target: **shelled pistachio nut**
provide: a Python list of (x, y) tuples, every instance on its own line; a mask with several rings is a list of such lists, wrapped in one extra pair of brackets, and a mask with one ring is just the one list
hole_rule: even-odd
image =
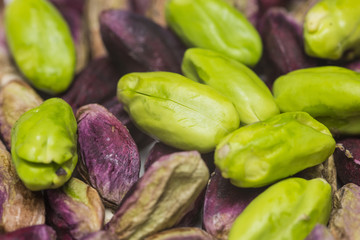
[(291, 178), (278, 182), (270, 187), (253, 200), (234, 222), (229, 234), (229, 240), (236, 240), (240, 239), (255, 240), (281, 239), (294, 240), (303, 240), (312, 230), (317, 223), (326, 224), (330, 216), (331, 206), (331, 186), (322, 179), (307, 180), (299, 178)]
[(296, 70), (280, 77), (276, 80), (273, 86), (273, 91), (276, 102), (282, 112), (303, 111), (308, 113), (329, 128), (333, 133), (340, 134), (360, 134), (360, 74), (354, 71), (345, 68), (334, 66), (319, 67)]
[(218, 91), (229, 99), (235, 106), (239, 114), (241, 123), (248, 124), (267, 119), (272, 116), (279, 114), (279, 110), (270, 91), (263, 81), (249, 68), (242, 64), (221, 54), (211, 50), (196, 48), (191, 48), (186, 51), (182, 63), (182, 70), (185, 76), (193, 80), (210, 86)]
[(78, 158), (77, 151), (77, 125), (75, 117), (71, 108), (66, 102), (58, 98), (50, 98), (42, 103), (41, 105), (26, 112), (22, 115), (15, 124), (11, 132), (12, 137), (11, 140), (12, 147), (11, 152), (16, 171), (20, 178), (24, 183), (26, 187), (33, 191), (36, 191), (51, 188), (57, 188), (64, 184), (70, 177), (77, 163)]
[(233, 104), (226, 98), (210, 87), (193, 81), (178, 74), (167, 72), (148, 72), (146, 73), (131, 73), (124, 76), (119, 80), (117, 94), (120, 101), (124, 103), (124, 107), (139, 128), (148, 134), (158, 139), (168, 145), (184, 150), (197, 150), (201, 152), (209, 152), (213, 150), (218, 142), (226, 135), (239, 127), (239, 116)]
[(50, 94), (56, 94), (65, 91), (72, 82), (75, 69), (76, 56), (74, 45), (68, 25), (58, 11), (49, 1), (43, 0), (13, 0), (6, 7), (5, 21), (7, 42), (17, 65), (22, 72), (35, 88)]
[(335, 141), (327, 128), (322, 124), (314, 119), (308, 114), (304, 112), (290, 112), (277, 115), (263, 122), (256, 123), (242, 127), (226, 136), (216, 147), (215, 156), (215, 163), (221, 171), (223, 177), (230, 179), (232, 184), (241, 187), (259, 187), (264, 186), (281, 179), (292, 175), (302, 170), (319, 164), (327, 159), (333, 152), (335, 148)]
[(360, 54), (360, 25), (358, 24), (360, 20), (360, 3), (356, 0), (322, 0), (313, 6), (308, 12), (305, 18), (304, 27), (305, 50), (308, 55), (321, 58), (336, 60), (343, 58), (352, 59)]
[(260, 59), (262, 52), (262, 45), (260, 36), (252, 24), (236, 9), (229, 4), (222, 0), (172, 0), (167, 3), (165, 12), (167, 23), (182, 40), (190, 47), (199, 47), (214, 50), (222, 53), (227, 56), (235, 59), (249, 66), (254, 66)]

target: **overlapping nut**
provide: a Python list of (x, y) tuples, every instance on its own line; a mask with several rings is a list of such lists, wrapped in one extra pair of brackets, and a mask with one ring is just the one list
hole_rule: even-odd
[(127, 192), (130, 188), (139, 178), (140, 164), (140, 159), (137, 147), (134, 141), (125, 126), (113, 115), (103, 107), (97, 104), (90, 104), (82, 107), (77, 111), (79, 153), (80, 157), (79, 168), (79, 172), (89, 184), (97, 190), (104, 201), (105, 205), (110, 207), (116, 209)]
[(199, 153), (195, 151), (180, 152), (164, 156), (153, 164), (150, 167), (139, 181), (135, 184), (122, 202), (119, 208), (113, 217), (107, 225), (107, 231), (115, 235), (118, 240), (122, 239), (133, 240), (142, 239), (153, 234), (171, 227), (178, 223), (205, 187), (209, 177), (209, 172)]

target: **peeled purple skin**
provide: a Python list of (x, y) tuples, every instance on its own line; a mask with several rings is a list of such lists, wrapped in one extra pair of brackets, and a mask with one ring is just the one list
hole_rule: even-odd
[(24, 228), (2, 235), (0, 235), (0, 239), (3, 240), (56, 240), (56, 232), (50, 227), (46, 225), (34, 225), (36, 226), (32, 226)]
[(82, 107), (77, 111), (78, 131), (78, 139), (80, 160), (78, 165), (80, 174), (97, 190), (104, 201), (104, 205), (114, 209), (119, 205), (122, 199), (131, 186), (139, 179), (140, 163), (140, 159), (137, 147), (129, 132), (123, 124), (113, 115), (102, 106), (95, 104), (90, 104)]
[(165, 29), (143, 16), (131, 12), (119, 10), (106, 10), (101, 13), (100, 18), (100, 29), (103, 42), (110, 56), (117, 64), (128, 72), (161, 71), (165, 71), (181, 73), (181, 65), (184, 49), (180, 48), (177, 39)]
[(355, 61), (345, 64), (344, 67), (345, 67), (352, 70), (360, 73), (360, 60), (355, 60)]
[(331, 233), (327, 227), (321, 224), (317, 224), (308, 236), (307, 236), (305, 240), (335, 240)]
[(73, 108), (74, 112), (80, 107), (92, 103), (99, 103), (103, 102), (112, 97), (116, 95), (117, 83), (122, 74), (113, 64), (111, 60), (107, 57), (104, 57), (91, 61), (83, 71), (75, 78), (74, 82), (67, 92), (63, 93), (65, 94), (60, 97), (63, 99)]
[[(304, 50), (302, 36), (302, 27), (282, 8), (270, 8), (261, 19), (258, 27), (264, 44), (264, 57), (268, 59), (270, 65), (275, 67), (275, 76), (276, 77), (298, 69), (317, 66), (315, 60), (307, 56)], [(270, 85), (276, 79), (272, 78)], [(270, 67), (271, 71), (274, 71), (273, 67)]]
[(131, 120), (129, 115), (128, 114), (124, 109), (124, 105), (118, 100), (116, 96), (114, 96), (114, 97), (103, 103), (102, 105), (110, 112), (119, 120), (120, 120), (122, 124), (126, 126), (138, 147), (139, 151), (140, 150), (145, 147), (149, 144), (155, 140), (149, 136), (141, 131), (135, 126)]
[(206, 190), (203, 212), (203, 226), (205, 230), (217, 239), (227, 240), (228, 236), (231, 227), (234, 221), (253, 199), (266, 189), (264, 188), (239, 188), (232, 185), (229, 180), (222, 177), (220, 172), (217, 168), (211, 177)]
[(335, 165), (337, 170), (337, 174), (339, 178), (343, 184), (352, 183), (356, 183), (354, 184), (360, 185), (360, 139), (354, 138), (348, 138), (338, 141), (336, 148), (333, 155), (334, 157)]
[[(62, 186), (62, 188), (46, 190), (44, 193), (47, 201), (47, 223), (52, 226), (53, 226), (57, 233), (59, 239), (79, 239), (92, 232), (98, 231), (102, 228), (104, 219), (104, 207), (97, 191), (80, 180), (72, 178), (70, 186), (66, 185), (71, 191), (75, 191), (75, 196), (68, 195)], [(79, 197), (83, 199), (77, 199), (76, 197)]]

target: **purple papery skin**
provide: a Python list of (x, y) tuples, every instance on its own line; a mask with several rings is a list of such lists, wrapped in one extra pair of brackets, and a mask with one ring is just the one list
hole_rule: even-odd
[[(3, 215), (3, 205), (7, 199), (8, 198), (8, 194), (6, 190), (2, 188), (5, 188), (3, 187), (5, 186), (0, 186), (0, 217), (1, 219)], [(2, 181), (2, 176), (0, 176), (0, 185), (2, 185), (1, 184), (3, 180)], [(2, 221), (2, 220), (0, 221), (1, 223)], [(1, 233), (1, 228), (0, 231)]]
[(83, 71), (79, 73), (71, 87), (65, 94), (61, 96), (69, 105), (73, 108), (74, 112), (80, 107), (87, 104), (94, 103), (100, 103), (116, 95), (117, 84), (121, 74), (116, 68), (108, 57), (104, 57), (91, 61)]
[(360, 73), (360, 60), (355, 60), (355, 61), (345, 64), (344, 67), (345, 67), (352, 70)]
[(252, 200), (265, 190), (265, 188), (239, 188), (232, 185), (229, 180), (222, 177), (220, 172), (217, 168), (211, 177), (206, 190), (203, 212), (203, 226), (206, 231), (218, 239), (222, 239), (226, 240), (231, 227), (237, 217), (247, 206)]
[(95, 104), (89, 104), (79, 109), (77, 113), (78, 129), (78, 137), (80, 161), (79, 162), (81, 175), (97, 190), (105, 202), (105, 205), (113, 208), (117, 207), (128, 190), (139, 178), (140, 164), (140, 159), (137, 147), (129, 132), (123, 124), (113, 115), (102, 106)]
[(338, 141), (336, 148), (333, 155), (334, 157), (335, 165), (337, 170), (337, 174), (339, 178), (343, 184), (352, 183), (356, 183), (354, 184), (360, 185), (360, 139), (354, 138), (348, 138)]
[(118, 100), (116, 96), (111, 99), (107, 101), (102, 104), (110, 112), (119, 120), (120, 120), (122, 124), (126, 126), (138, 147), (140, 150), (149, 144), (154, 141), (154, 139), (144, 133), (135, 126), (131, 120), (130, 117), (126, 111), (125, 111), (123, 103), (122, 103)]
[(185, 48), (180, 47), (178, 40), (168, 31), (145, 17), (128, 11), (116, 10), (105, 10), (100, 16), (100, 27), (102, 39), (111, 58), (127, 72), (162, 71), (181, 73), (181, 64), (183, 55)]
[(56, 240), (56, 232), (50, 227), (46, 225), (35, 225), (33, 226), (32, 226), (20, 229), (3, 235), (0, 235), (0, 239), (3, 240)]
[(302, 27), (282, 8), (270, 8), (261, 19), (258, 28), (263, 40), (265, 56), (276, 69), (276, 76), (283, 75), (289, 72), (299, 69), (313, 67), (317, 65), (316, 61), (305, 54), (302, 37)]
[(311, 232), (306, 238), (305, 240), (335, 240), (334, 238), (327, 227), (321, 224), (317, 224)]

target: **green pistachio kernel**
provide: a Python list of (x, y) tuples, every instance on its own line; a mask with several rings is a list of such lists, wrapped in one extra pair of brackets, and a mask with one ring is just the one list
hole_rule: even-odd
[(70, 177), (77, 163), (78, 158), (77, 151), (77, 124), (71, 107), (64, 101), (58, 98), (52, 98), (47, 100), (38, 107), (32, 109), (24, 113), (15, 124), (12, 130), (12, 136), (11, 141), (12, 145), (11, 154), (17, 173), (27, 188), (34, 191), (52, 188), (57, 188), (63, 185)]
[(167, 144), (180, 149), (187, 150), (197, 150), (201, 152), (208, 152), (213, 150), (218, 142), (225, 136), (239, 127), (239, 116), (233, 104), (226, 98), (210, 87), (193, 81), (178, 74), (167, 72), (150, 72), (146, 73), (131, 73), (124, 76), (119, 80), (117, 95), (120, 101), (124, 103), (125, 110), (129, 113), (137, 126), (145, 132)]
[(186, 51), (183, 59), (182, 68), (184, 75), (195, 81), (211, 86), (232, 101), (238, 111), (241, 123), (248, 124), (264, 120), (280, 113), (278, 108), (270, 91), (263, 81), (250, 69), (241, 63), (227, 57), (219, 53), (209, 50), (197, 48), (191, 48)]
[(50, 94), (56, 94), (65, 91), (71, 83), (74, 75), (76, 57), (74, 45), (69, 28), (67, 24), (61, 15), (49, 1), (43, 0), (13, 0), (6, 6), (5, 19), (6, 32), (7, 42), (17, 65), (21, 71), (35, 88)]
[(326, 225), (329, 219), (332, 205), (331, 194), (331, 186), (324, 180), (319, 178), (308, 180), (297, 178), (291, 178), (278, 182), (270, 187), (253, 200), (237, 218), (233, 224), (229, 234), (229, 240), (236, 240), (240, 239), (253, 240), (303, 240), (312, 230), (317, 223)]
[(276, 102), (282, 112), (298, 111), (302, 111), (306, 112), (327, 126), (333, 133), (352, 134), (360, 134), (360, 74), (354, 71), (345, 68), (333, 66), (327, 66), (325, 67), (319, 67), (296, 70), (280, 77), (274, 82), (273, 91)]
[(322, 0), (313, 6), (308, 12), (305, 18), (304, 29), (305, 50), (308, 55), (321, 58), (336, 60), (344, 57), (348, 60), (360, 55), (360, 5), (358, 0)]
[(254, 66), (260, 59), (262, 52), (262, 43), (259, 34), (249, 21), (237, 10), (223, 0), (171, 0), (167, 3), (165, 12), (167, 23), (184, 42), (190, 47), (199, 47), (214, 50), (222, 53), (227, 56), (235, 59), (249, 66)]
[(290, 112), (277, 115), (265, 121), (256, 123), (242, 127), (226, 136), (216, 147), (215, 156), (215, 164), (221, 171), (223, 177), (229, 178), (232, 184), (241, 187), (259, 187), (267, 185), (281, 179), (292, 175), (302, 170), (319, 164), (327, 159), (333, 152), (335, 148), (335, 141), (327, 128), (322, 124), (314, 119), (308, 114), (304, 112)]

